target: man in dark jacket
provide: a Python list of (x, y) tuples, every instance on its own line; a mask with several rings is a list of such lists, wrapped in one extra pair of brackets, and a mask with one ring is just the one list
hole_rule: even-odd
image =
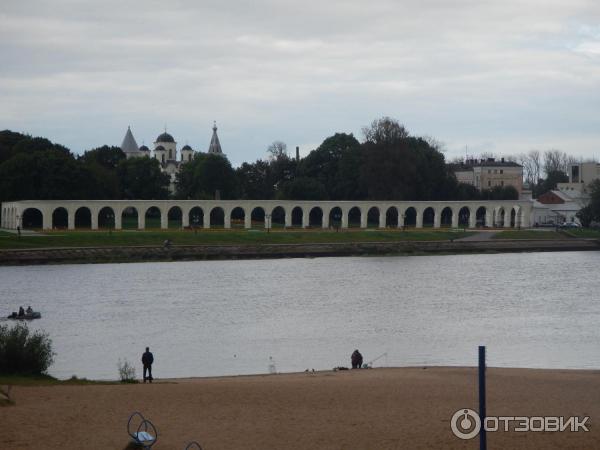
[[(143, 369), (143, 379), (144, 383), (148, 380), (151, 384), (153, 379), (152, 374), (152, 365), (154, 360), (153, 355), (149, 350), (149, 347), (146, 347), (146, 350), (142, 357)], [(148, 377), (145, 375), (148, 371)]]
[(361, 369), (363, 362), (363, 358), (360, 352), (357, 349), (352, 353), (351, 358), (352, 367), (353, 369), (357, 368)]

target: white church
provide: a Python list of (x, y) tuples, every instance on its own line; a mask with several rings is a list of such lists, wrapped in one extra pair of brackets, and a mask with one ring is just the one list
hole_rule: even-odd
[[(175, 184), (176, 174), (179, 172), (181, 165), (186, 163), (192, 160), (196, 152), (192, 147), (187, 144), (181, 148), (179, 158), (177, 154), (177, 143), (171, 135), (165, 131), (157, 137), (154, 143), (154, 148), (152, 152), (147, 146), (143, 145), (139, 148), (130, 128), (129, 126), (122, 142), (121, 147), (127, 158), (140, 157), (153, 157), (158, 160), (162, 171), (170, 175), (170, 188), (171, 192), (175, 192)], [(207, 153), (224, 156), (217, 133), (216, 121), (213, 126), (213, 132)]]

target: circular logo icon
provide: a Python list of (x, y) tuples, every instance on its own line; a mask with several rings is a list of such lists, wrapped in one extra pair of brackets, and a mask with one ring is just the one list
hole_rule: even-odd
[(456, 411), (451, 420), (451, 428), (454, 435), (460, 439), (467, 440), (474, 438), (479, 433), (481, 426), (481, 421), (478, 413), (471, 409), (461, 409)]

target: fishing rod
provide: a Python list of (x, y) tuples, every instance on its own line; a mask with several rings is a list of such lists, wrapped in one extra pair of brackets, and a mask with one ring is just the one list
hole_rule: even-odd
[(385, 351), (384, 353), (378, 356), (372, 360), (367, 363), (368, 366), (372, 366), (373, 363), (378, 360), (385, 356), (386, 358), (388, 355), (387, 351), (386, 353)]

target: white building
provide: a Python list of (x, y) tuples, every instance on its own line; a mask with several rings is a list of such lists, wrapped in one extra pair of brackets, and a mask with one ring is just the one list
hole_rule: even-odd
[(521, 196), (523, 189), (523, 167), (515, 162), (506, 160), (503, 157), (499, 162), (495, 158), (479, 159), (468, 159), (464, 162), (450, 165), (456, 177), (458, 182), (473, 185), (479, 190), (491, 189), (497, 186), (513, 186)]
[(564, 191), (559, 189), (546, 192), (533, 201), (532, 217), (531, 222), (536, 226), (559, 225), (566, 222), (579, 222), (576, 216), (577, 212), (588, 204), (590, 197), (579, 191)]
[[(162, 171), (170, 175), (170, 188), (171, 192), (175, 192), (175, 184), (176, 176), (179, 172), (182, 165), (192, 160), (196, 152), (187, 144), (181, 148), (178, 157), (177, 144), (172, 135), (166, 132), (166, 131), (158, 136), (154, 142), (154, 148), (152, 152), (147, 146), (143, 145), (139, 148), (130, 128), (129, 126), (122, 143), (121, 148), (127, 158), (138, 157), (153, 157), (158, 160)], [(213, 126), (213, 132), (207, 153), (215, 154), (224, 156), (217, 133), (216, 121)]]
[(587, 162), (583, 163), (574, 163), (569, 165), (568, 170), (569, 183), (558, 183), (557, 188), (562, 191), (569, 192), (578, 191), (582, 193), (587, 193), (589, 184), (595, 180), (600, 179), (600, 163), (592, 162)]

